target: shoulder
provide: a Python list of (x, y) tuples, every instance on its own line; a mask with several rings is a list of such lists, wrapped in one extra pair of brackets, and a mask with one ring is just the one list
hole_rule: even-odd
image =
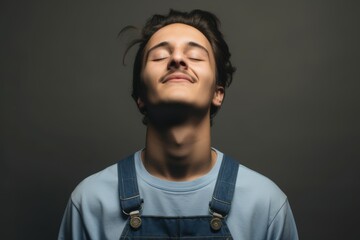
[(121, 230), (124, 226), (126, 221), (122, 217), (119, 202), (117, 168), (117, 164), (114, 164), (88, 177), (81, 181), (71, 194), (71, 197), (64, 215), (59, 236), (60, 240), (62, 236), (66, 236), (69, 234), (73, 235), (65, 238), (67, 239), (80, 239), (114, 239), (121, 234)]
[(228, 224), (231, 232), (240, 239), (240, 235), (245, 239), (298, 239), (295, 222), (286, 196), (280, 188), (271, 180), (263, 175), (240, 164), (239, 167), (232, 206), (228, 220)]
[(267, 177), (245, 166), (240, 164), (239, 168), (237, 181), (236, 183), (236, 187), (241, 189), (246, 190), (255, 195), (261, 196), (262, 198), (279, 199), (283, 202), (286, 200), (286, 196), (278, 186), (271, 180)]
[(114, 164), (96, 173), (91, 175), (80, 182), (74, 190), (71, 195), (71, 199), (74, 205), (78, 207), (81, 205), (97, 202), (101, 202), (103, 198), (105, 199), (111, 195), (116, 194), (117, 184), (117, 164)]
[(234, 201), (239, 200), (239, 201), (257, 209), (263, 209), (269, 207), (275, 212), (281, 208), (287, 200), (287, 196), (283, 192), (274, 182), (267, 177), (245, 166), (240, 163), (235, 159), (227, 155), (223, 155), (226, 157), (235, 161), (239, 164), (236, 183), (235, 182), (235, 186)]
[(281, 189), (271, 180), (263, 175), (240, 164), (237, 178), (235, 190), (234, 201), (235, 206), (241, 203), (241, 207), (245, 207), (250, 215), (254, 214), (258, 216), (263, 216), (263, 219), (269, 224), (275, 218), (278, 213), (287, 203), (287, 197)]

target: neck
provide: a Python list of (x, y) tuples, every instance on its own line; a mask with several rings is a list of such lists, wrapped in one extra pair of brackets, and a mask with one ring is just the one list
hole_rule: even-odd
[(212, 167), (216, 161), (216, 153), (211, 150), (210, 129), (210, 120), (207, 118), (195, 123), (190, 121), (180, 124), (169, 126), (149, 123), (148, 125), (146, 137), (146, 147), (142, 154), (142, 157), (145, 168), (153, 175), (160, 178), (173, 181), (187, 181), (195, 179), (207, 173)]

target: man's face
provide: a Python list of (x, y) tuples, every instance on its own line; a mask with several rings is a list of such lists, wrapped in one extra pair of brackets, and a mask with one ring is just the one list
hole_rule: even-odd
[(172, 103), (188, 105), (196, 108), (209, 109), (211, 105), (220, 106), (223, 98), (224, 92), (222, 87), (216, 85), (216, 67), (213, 50), (208, 40), (200, 31), (195, 28), (185, 24), (175, 23), (166, 26), (155, 32), (148, 42), (144, 50), (143, 66), (141, 76), (143, 83), (144, 89), (142, 97), (137, 100), (140, 108), (154, 105)]

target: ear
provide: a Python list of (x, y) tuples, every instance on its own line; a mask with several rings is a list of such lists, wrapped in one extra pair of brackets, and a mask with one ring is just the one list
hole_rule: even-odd
[(136, 102), (138, 107), (141, 113), (142, 112), (143, 112), (144, 107), (145, 109), (145, 104), (141, 98), (139, 96)]
[(215, 90), (214, 95), (212, 102), (213, 105), (217, 107), (220, 107), (222, 104), (224, 97), (225, 92), (224, 87), (217, 85)]

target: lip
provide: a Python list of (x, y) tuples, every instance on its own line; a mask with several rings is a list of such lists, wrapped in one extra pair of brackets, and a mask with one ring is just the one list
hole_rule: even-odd
[(189, 81), (187, 82), (194, 83), (194, 81), (189, 75), (181, 73), (174, 73), (167, 75), (162, 81), (162, 83), (165, 83), (169, 81), (176, 82)]

